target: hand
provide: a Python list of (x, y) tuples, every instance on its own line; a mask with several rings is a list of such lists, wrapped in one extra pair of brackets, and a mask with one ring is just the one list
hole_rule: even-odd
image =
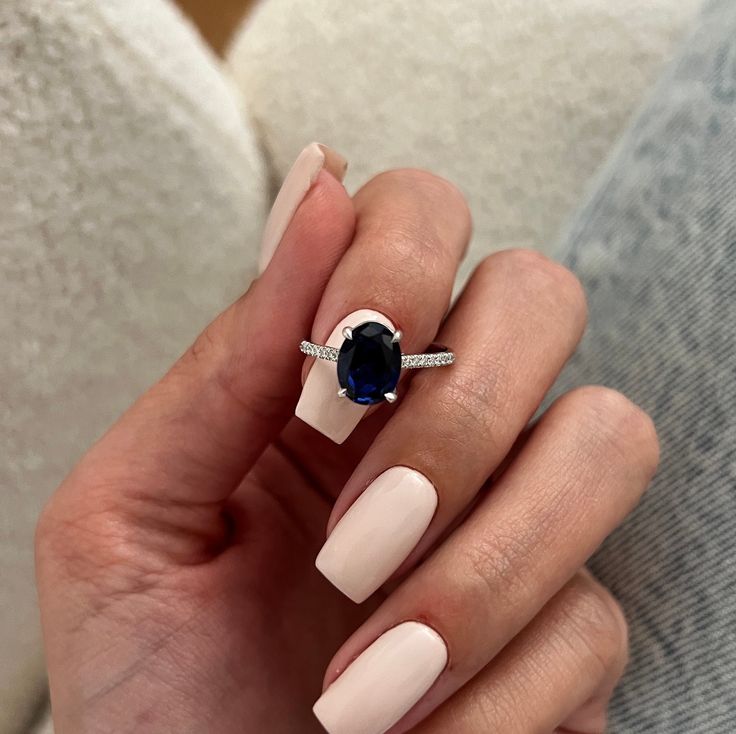
[[(56, 734), (320, 732), (309, 708), (320, 695), (324, 670), (327, 689), (316, 710), (332, 734), (398, 732), (434, 733), (604, 731), (606, 704), (626, 659), (626, 622), (611, 596), (581, 568), (588, 557), (638, 501), (657, 463), (657, 443), (650, 419), (623, 397), (603, 388), (582, 388), (559, 399), (530, 430), (526, 426), (582, 334), (586, 314), (582, 289), (569, 271), (532, 252), (508, 250), (482, 262), (448, 316), (444, 318), (470, 228), (468, 210), (456, 188), (427, 173), (401, 170), (376, 177), (351, 200), (336, 179), (323, 170), (297, 211), (267, 269), (244, 296), (211, 324), (173, 368), (89, 451), (53, 497), (40, 519), (37, 537), (38, 576)], [(399, 386), (400, 403), (372, 411), (340, 447), (293, 416), (302, 372), (308, 373), (297, 345), (306, 336), (323, 343), (340, 319), (364, 308), (377, 310), (402, 327), (404, 352), (422, 351), (437, 335), (458, 354), (453, 367), (408, 371)], [(359, 607), (334, 588), (313, 568), (328, 521), (332, 534), (319, 559), (325, 574), (357, 600), (382, 587)], [(318, 425), (320, 397), (308, 379), (306, 400)], [(370, 482), (383, 475), (383, 496)]]

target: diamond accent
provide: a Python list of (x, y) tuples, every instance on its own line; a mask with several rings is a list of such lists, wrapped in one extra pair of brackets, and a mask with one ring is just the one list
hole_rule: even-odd
[(448, 351), (443, 352), (403, 355), (401, 364), (402, 368), (423, 368), (444, 366), (451, 365), (455, 359), (454, 353)]
[[(402, 369), (423, 368), (446, 366), (453, 364), (455, 360), (454, 352), (446, 351), (444, 352), (433, 352), (421, 354), (410, 354), (402, 355), (401, 362)], [(307, 341), (302, 341), (300, 345), (300, 349), (305, 355), (328, 361), (337, 362), (339, 353), (339, 349), (337, 348), (314, 344)]]
[(319, 345), (306, 341), (302, 341), (300, 344), (300, 349), (305, 355), (328, 361), (338, 362), (339, 349), (332, 347)]

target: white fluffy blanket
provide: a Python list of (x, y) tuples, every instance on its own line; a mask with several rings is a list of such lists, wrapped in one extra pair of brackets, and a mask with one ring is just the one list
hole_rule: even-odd
[(301, 147), (314, 138), (331, 144), (350, 159), (349, 187), (385, 167), (423, 165), (446, 175), (467, 191), (477, 223), (470, 264), (491, 249), (512, 245), (546, 246), (673, 47), (699, 0), (550, 0), (427, 0), (399, 3), (392, 0), (263, 0), (255, 17), (244, 26), (228, 60), (252, 117), (242, 116), (240, 98), (191, 29), (164, 0), (3, 0), (0, 4), (0, 270), (2, 281), (0, 388), (1, 503), (0, 516), (0, 734), (23, 732), (42, 695), (43, 669), (32, 579), (32, 531), (40, 505), (81, 452), (148, 383), (155, 379), (205, 322), (244, 287), (252, 272), (270, 184), (282, 176)]

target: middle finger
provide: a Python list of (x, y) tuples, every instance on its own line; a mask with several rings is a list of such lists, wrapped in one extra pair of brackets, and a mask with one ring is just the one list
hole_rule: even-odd
[(318, 569), (338, 588), (358, 603), (378, 589), (400, 566), (403, 571), (420, 558), (475, 497), (478, 490), (505, 457), (575, 347), (585, 326), (586, 312), (584, 294), (576, 278), (568, 270), (531, 251), (516, 250), (493, 254), (480, 265), (440, 333), (440, 340), (456, 350), (457, 362), (450, 368), (424, 370), (412, 380), (407, 395), (347, 483), (333, 510), (330, 535), (317, 560)]
[(544, 414), (519, 453), (467, 520), (396, 590), (339, 651), (328, 670), (328, 687), (314, 709), (330, 734), (375, 734), (407, 731), (490, 663), (497, 653), (531, 621), (635, 505), (654, 471), (659, 453), (651, 419), (621, 395), (605, 388), (582, 388), (563, 396)]

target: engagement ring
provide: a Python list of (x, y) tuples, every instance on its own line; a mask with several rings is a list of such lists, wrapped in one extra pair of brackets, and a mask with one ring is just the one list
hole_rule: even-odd
[(394, 402), (397, 398), (396, 388), (401, 369), (437, 367), (451, 365), (455, 358), (454, 353), (439, 345), (432, 345), (427, 352), (420, 354), (408, 354), (402, 355), (400, 345), (402, 334), (399, 330), (393, 331), (381, 323), (368, 321), (352, 327), (346, 326), (343, 330), (344, 341), (340, 348), (318, 345), (305, 340), (301, 342), (300, 349), (305, 355), (337, 363), (338, 396), (347, 398), (361, 405), (372, 405), (383, 401)]

